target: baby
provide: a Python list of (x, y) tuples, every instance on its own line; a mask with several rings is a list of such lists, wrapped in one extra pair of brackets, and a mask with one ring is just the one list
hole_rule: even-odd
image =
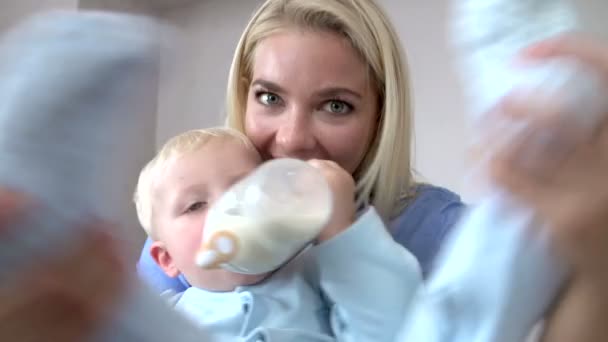
[(332, 216), (312, 246), (271, 274), (245, 275), (222, 270), (207, 270), (197, 267), (195, 260), (205, 229), (205, 219), (208, 208), (233, 184), (250, 173), (263, 162), (247, 138), (235, 131), (223, 128), (187, 131), (170, 139), (141, 172), (135, 195), (136, 208), (141, 225), (153, 240), (150, 255), (169, 277), (183, 277), (192, 286), (182, 293), (165, 294), (173, 306), (201, 325), (219, 340), (270, 341), (391, 341), (395, 339), (421, 279), (421, 273), (414, 257), (393, 240), (374, 208), (368, 208), (355, 219), (354, 182), (348, 173), (333, 163), (324, 161), (310, 161), (325, 177), (332, 191), (334, 200)]

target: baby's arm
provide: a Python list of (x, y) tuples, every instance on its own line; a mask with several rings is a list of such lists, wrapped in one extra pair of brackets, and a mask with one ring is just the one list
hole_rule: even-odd
[(415, 257), (393, 240), (374, 208), (370, 207), (353, 225), (333, 238), (313, 247), (311, 251), (315, 257), (321, 290), (329, 302), (332, 328), (338, 341), (394, 341), (415, 294), (421, 282), (421, 272)]

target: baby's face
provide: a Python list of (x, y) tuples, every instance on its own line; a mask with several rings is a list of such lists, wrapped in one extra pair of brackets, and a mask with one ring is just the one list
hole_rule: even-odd
[(175, 276), (182, 273), (193, 286), (218, 291), (228, 291), (237, 286), (249, 284), (260, 280), (263, 276), (246, 276), (222, 270), (204, 270), (195, 265), (195, 256), (200, 246), (205, 220), (209, 207), (220, 198), (229, 187), (253, 171), (261, 162), (259, 155), (248, 149), (235, 139), (221, 138), (214, 138), (198, 150), (187, 153), (171, 161), (158, 177), (154, 194), (154, 221), (157, 227), (158, 239), (151, 251), (153, 256), (169, 276)]

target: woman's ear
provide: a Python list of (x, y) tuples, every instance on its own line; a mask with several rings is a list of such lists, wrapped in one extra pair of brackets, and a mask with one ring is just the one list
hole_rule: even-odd
[(154, 260), (165, 273), (168, 276), (173, 278), (178, 276), (180, 273), (176, 266), (174, 264), (171, 256), (166, 247), (164, 243), (159, 241), (154, 241), (150, 248), (150, 254)]

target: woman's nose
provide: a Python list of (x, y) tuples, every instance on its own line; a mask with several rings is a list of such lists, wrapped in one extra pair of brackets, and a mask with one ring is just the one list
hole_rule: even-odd
[(311, 114), (301, 110), (294, 109), (292, 112), (285, 116), (277, 130), (275, 138), (279, 152), (285, 156), (303, 159), (307, 159), (314, 151), (316, 143), (314, 133), (312, 127), (312, 121)]

